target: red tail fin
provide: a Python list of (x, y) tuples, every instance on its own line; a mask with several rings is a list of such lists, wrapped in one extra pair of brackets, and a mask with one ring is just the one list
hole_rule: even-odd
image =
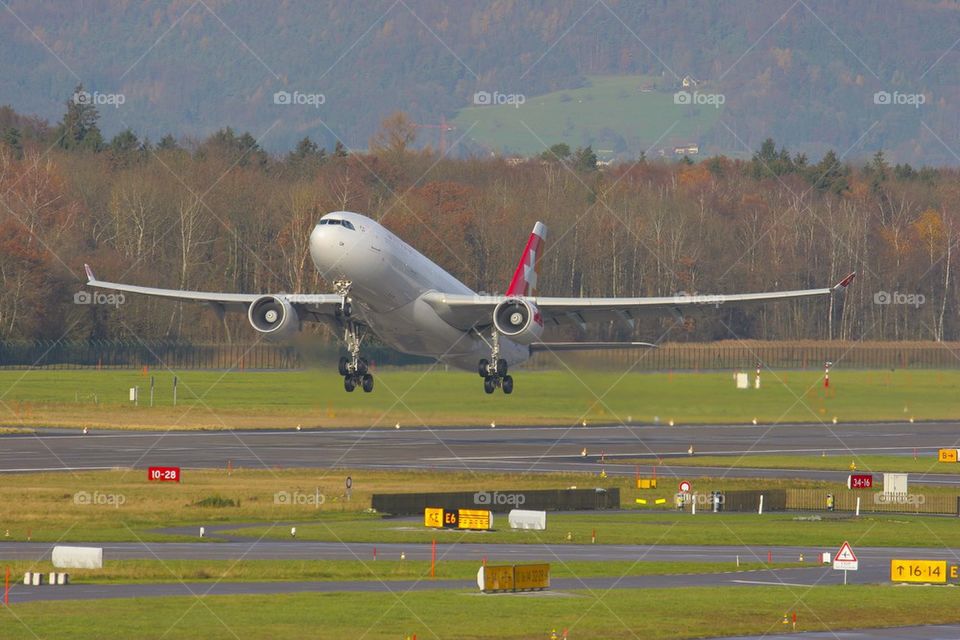
[(543, 223), (538, 221), (535, 225), (505, 295), (512, 296), (535, 296), (539, 271), (539, 262), (545, 243), (547, 232), (547, 228)]

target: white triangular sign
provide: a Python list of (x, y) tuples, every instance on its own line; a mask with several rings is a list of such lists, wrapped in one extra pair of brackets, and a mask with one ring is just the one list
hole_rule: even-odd
[(848, 542), (845, 541), (835, 556), (835, 560), (843, 561), (856, 562), (857, 558), (854, 553)]

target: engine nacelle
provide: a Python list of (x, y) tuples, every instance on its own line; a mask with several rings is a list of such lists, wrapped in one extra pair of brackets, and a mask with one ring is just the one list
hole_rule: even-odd
[(541, 315), (536, 305), (525, 299), (516, 298), (506, 300), (498, 304), (494, 310), (493, 317), (494, 326), (499, 333), (520, 344), (528, 345), (539, 340), (543, 332), (544, 327)]
[(285, 297), (266, 295), (258, 298), (251, 303), (248, 310), (248, 318), (250, 323), (255, 330), (263, 334), (270, 340), (282, 340), (290, 338), (300, 331), (300, 321), (293, 305)]

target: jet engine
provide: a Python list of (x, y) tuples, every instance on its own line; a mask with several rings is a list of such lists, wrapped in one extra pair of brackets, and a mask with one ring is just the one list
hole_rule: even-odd
[(285, 297), (266, 295), (258, 298), (250, 304), (248, 312), (248, 319), (253, 328), (271, 340), (282, 340), (290, 338), (300, 330), (300, 322), (294, 306)]
[(508, 299), (498, 304), (494, 310), (493, 317), (494, 326), (499, 333), (520, 344), (528, 345), (539, 340), (543, 332), (543, 323), (538, 307), (528, 300), (516, 298), (517, 299)]

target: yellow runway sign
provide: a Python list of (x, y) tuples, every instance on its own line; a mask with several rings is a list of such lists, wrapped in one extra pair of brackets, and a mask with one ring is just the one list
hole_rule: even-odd
[(894, 582), (933, 583), (946, 583), (948, 578), (957, 579), (958, 573), (958, 566), (947, 566), (947, 561), (914, 560), (903, 559), (891, 559), (890, 580)]
[(958, 449), (939, 449), (938, 454), (938, 462), (958, 463)]

